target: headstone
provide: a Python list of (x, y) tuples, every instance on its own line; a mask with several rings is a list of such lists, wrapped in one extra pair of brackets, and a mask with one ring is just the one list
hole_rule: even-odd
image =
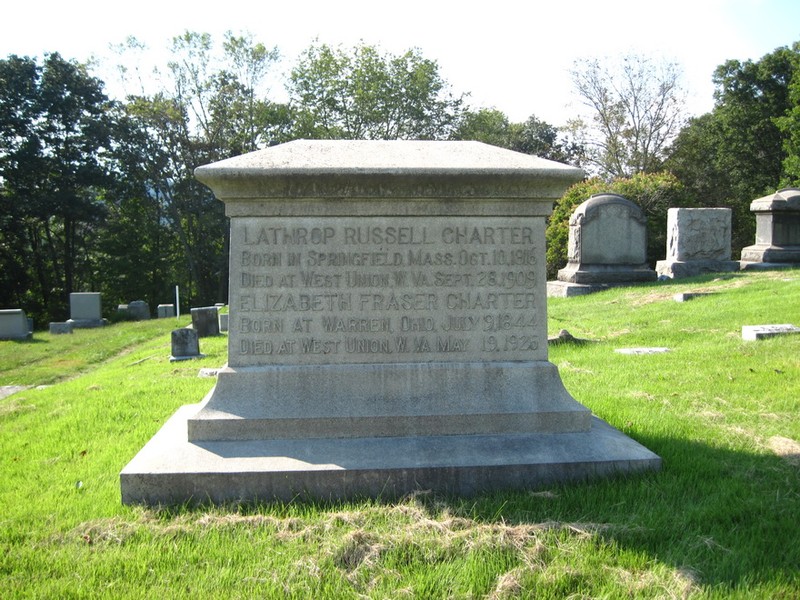
[(0, 340), (26, 340), (32, 337), (27, 317), (22, 309), (2, 309), (0, 312)]
[(101, 294), (96, 292), (70, 293), (70, 319), (67, 321), (72, 324), (73, 328), (87, 328), (100, 327), (107, 324), (107, 320), (102, 317)]
[(158, 318), (175, 318), (175, 308), (174, 304), (159, 304), (157, 307), (157, 314)]
[(229, 328), (229, 313), (219, 313), (219, 332), (228, 332)]
[(73, 328), (72, 323), (68, 322), (49, 322), (49, 333), (54, 335), (67, 334), (73, 334)]
[(663, 347), (634, 347), (632, 348), (625, 348), (615, 349), (615, 353), (630, 355), (641, 355), (658, 354), (665, 353), (669, 352), (669, 348)]
[(420, 488), (456, 494), (535, 486), (613, 473), (659, 468), (660, 458), (593, 416), (565, 390), (555, 365), (548, 361), (544, 259), (545, 221), (555, 199), (583, 175), (579, 169), (475, 142), (295, 141), (199, 168), (195, 173), (224, 203), (231, 223), (228, 364), (219, 371), (214, 389), (201, 404), (181, 408), (120, 474), (123, 503), (174, 503), (196, 498), (219, 502), (259, 498), (399, 496)]
[(198, 337), (206, 337), (219, 335), (218, 309), (214, 306), (206, 307), (191, 308), (192, 327), (197, 333)]
[(754, 341), (782, 335), (793, 334), (800, 333), (800, 329), (791, 324), (776, 324), (772, 325), (742, 326), (742, 339), (748, 341)]
[(743, 248), (741, 254), (742, 268), (757, 268), (772, 265), (800, 264), (800, 188), (787, 188), (778, 191), (774, 194), (754, 200), (749, 208), (756, 216), (756, 240), (754, 245)]
[(557, 281), (547, 283), (548, 296), (561, 297), (579, 295), (601, 290), (613, 285), (626, 285), (632, 283), (656, 281), (656, 272), (648, 266), (646, 260), (646, 218), (639, 207), (621, 196), (614, 194), (598, 194), (592, 196), (576, 208), (570, 219), (568, 250), (568, 264), (558, 272)]
[(128, 312), (131, 318), (136, 321), (149, 320), (151, 317), (149, 305), (146, 301), (137, 300), (129, 303), (128, 306)]
[(656, 270), (659, 275), (674, 278), (689, 277), (706, 273), (739, 271), (739, 262), (731, 260), (731, 209), (727, 208), (668, 208), (666, 260), (656, 262)]
[(194, 329), (184, 328), (172, 330), (171, 337), (171, 352), (170, 361), (179, 361), (204, 357), (199, 351), (199, 342), (197, 333)]
[(710, 293), (704, 292), (684, 292), (680, 293), (673, 294), (673, 300), (677, 302), (686, 302), (697, 298), (711, 295)]

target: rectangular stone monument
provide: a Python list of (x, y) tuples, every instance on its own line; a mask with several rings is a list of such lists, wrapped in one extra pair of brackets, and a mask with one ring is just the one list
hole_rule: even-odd
[(219, 316), (219, 332), (229, 332), (229, 313), (219, 313), (218, 318)]
[(81, 292), (79, 293), (70, 293), (70, 319), (67, 321), (72, 324), (73, 328), (90, 328), (103, 326), (107, 324), (107, 320), (102, 317), (101, 294), (96, 292)]
[(0, 340), (24, 340), (31, 339), (32, 335), (29, 327), (29, 323), (24, 311), (21, 309), (2, 309), (0, 312)]
[(175, 308), (174, 304), (159, 304), (157, 307), (157, 318), (175, 318)]
[(741, 254), (742, 268), (759, 268), (800, 264), (800, 188), (787, 188), (778, 191), (774, 194), (754, 200), (749, 209), (756, 215), (756, 239), (754, 245), (743, 248)]
[(731, 209), (727, 208), (668, 208), (666, 260), (656, 262), (656, 272), (661, 276), (672, 278), (684, 278), (707, 273), (739, 271), (739, 262), (731, 260)]
[(579, 169), (474, 142), (384, 142), (296, 141), (197, 169), (196, 174), (224, 203), (231, 222), (228, 365), (219, 371), (216, 387), (199, 405), (184, 406), (121, 472), (122, 502), (166, 503), (210, 499), (217, 501), (297, 497), (348, 498), (363, 495), (394, 497), (420, 488), (463, 495), (504, 488), (527, 488), (612, 473), (659, 468), (660, 458), (596, 418), (568, 394), (547, 355), (544, 247), (545, 218), (566, 187), (583, 176)]

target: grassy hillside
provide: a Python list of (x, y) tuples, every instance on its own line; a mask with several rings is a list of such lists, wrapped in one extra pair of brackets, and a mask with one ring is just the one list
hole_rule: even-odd
[[(0, 342), (0, 385), (32, 386), (0, 401), (0, 588), (3, 598), (365, 598), (797, 598), (800, 592), (800, 335), (749, 343), (741, 340), (742, 324), (800, 323), (800, 271), (719, 276), (615, 290), (581, 298), (549, 300), (549, 334), (565, 329), (586, 343), (551, 346), (550, 355), (571, 394), (596, 414), (663, 457), (664, 470), (654, 474), (471, 498), (439, 497), (422, 491), (398, 502), (296, 503), (217, 507), (148, 509), (121, 506), (118, 473), (179, 406), (199, 401), (213, 385), (213, 379), (198, 377), (200, 368), (221, 366), (226, 360), (226, 337), (201, 339), (202, 360), (169, 363), (171, 320), (120, 324), (59, 337), (37, 332), (34, 342)], [(625, 356), (614, 349), (641, 346), (667, 347), (669, 353)], [(673, 293), (700, 290), (710, 294), (682, 304), (672, 301)]]

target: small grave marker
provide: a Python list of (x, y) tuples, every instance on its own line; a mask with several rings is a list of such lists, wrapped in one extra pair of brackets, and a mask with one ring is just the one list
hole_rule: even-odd
[(782, 335), (793, 334), (800, 333), (800, 329), (791, 324), (772, 324), (768, 325), (742, 326), (742, 339), (748, 341), (754, 341)]
[(200, 354), (199, 347), (198, 335), (195, 330), (187, 328), (172, 330), (171, 338), (172, 348), (172, 355), (169, 357), (171, 362), (203, 357), (204, 355)]

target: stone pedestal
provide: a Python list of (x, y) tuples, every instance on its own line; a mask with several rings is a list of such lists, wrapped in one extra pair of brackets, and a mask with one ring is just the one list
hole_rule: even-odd
[(656, 262), (656, 271), (658, 275), (673, 278), (689, 277), (706, 273), (739, 271), (739, 262), (731, 260), (731, 208), (670, 208), (668, 211), (666, 260)]
[(468, 494), (504, 488), (526, 488), (618, 472), (659, 468), (660, 458), (595, 418), (564, 389), (556, 367), (547, 358), (544, 246), (545, 217), (565, 188), (583, 175), (579, 169), (473, 142), (356, 142), (298, 141), (199, 168), (195, 173), (225, 204), (231, 223), (228, 365), (219, 371), (217, 384), (201, 404), (182, 408), (121, 473), (123, 501), (152, 503), (210, 499), (217, 501), (297, 497), (348, 498), (364, 495), (398, 496), (420, 488), (446, 493)]
[(568, 255), (568, 264), (557, 273), (557, 281), (548, 283), (548, 296), (565, 296), (580, 295), (606, 289), (610, 286), (653, 281), (657, 278), (655, 271), (649, 267), (646, 261), (646, 219), (640, 208), (628, 200), (616, 194), (598, 194), (591, 197), (576, 209), (570, 219)]
[(94, 292), (70, 293), (70, 318), (67, 322), (71, 323), (74, 328), (88, 328), (101, 327), (107, 325), (108, 321), (102, 317), (101, 294)]
[[(754, 200), (749, 208), (756, 216), (756, 244), (742, 249), (741, 260), (745, 263), (775, 263), (779, 265), (800, 264), (800, 188), (788, 188), (780, 190), (772, 195)], [(749, 264), (744, 264), (742, 268), (747, 268)]]

